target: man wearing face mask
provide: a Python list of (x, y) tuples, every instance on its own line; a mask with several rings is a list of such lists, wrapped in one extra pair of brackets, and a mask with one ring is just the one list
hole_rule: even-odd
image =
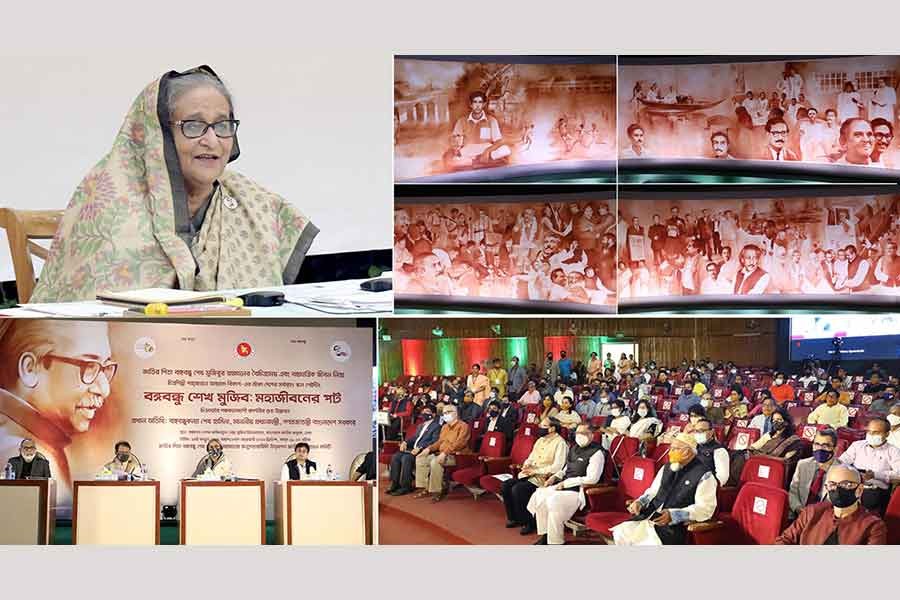
[(775, 541), (775, 545), (882, 545), (887, 543), (887, 527), (881, 519), (861, 506), (860, 499), (863, 493), (862, 477), (860, 473), (851, 467), (838, 464), (831, 467), (826, 474), (824, 487), (827, 492), (828, 502), (820, 502), (804, 507), (798, 517)]
[(634, 527), (639, 521), (649, 520), (654, 526), (655, 533), (662, 544), (685, 544), (687, 536), (686, 521), (702, 522), (712, 518), (717, 506), (716, 493), (718, 485), (716, 477), (701, 460), (697, 460), (697, 442), (693, 435), (681, 433), (672, 442), (669, 452), (669, 463), (659, 470), (649, 489), (627, 506), (628, 512), (633, 515), (632, 519), (613, 529), (622, 529), (614, 537), (618, 543), (620, 534)]
[(590, 420), (594, 415), (596, 408), (596, 404), (591, 397), (591, 392), (589, 389), (583, 388), (578, 402), (575, 407), (575, 411), (585, 420)]
[(708, 470), (713, 472), (721, 487), (727, 485), (730, 475), (730, 457), (727, 449), (716, 439), (711, 421), (705, 417), (700, 417), (692, 428), (692, 433), (697, 443), (697, 460), (705, 464)]
[(143, 478), (143, 471), (141, 463), (131, 452), (131, 447), (129, 442), (123, 440), (116, 443), (114, 448), (115, 452), (115, 458), (103, 466), (103, 469), (114, 474), (122, 474), (136, 478)]
[(404, 495), (412, 492), (414, 474), (418, 455), (429, 446), (437, 441), (441, 428), (441, 421), (435, 418), (436, 408), (434, 404), (428, 403), (423, 409), (420, 416), (424, 420), (417, 427), (413, 435), (400, 444), (399, 451), (392, 456), (389, 469), (391, 485), (387, 492), (390, 495)]
[(554, 395), (554, 401), (557, 405), (561, 405), (562, 399), (565, 397), (567, 397), (574, 402), (574, 394), (572, 390), (568, 388), (567, 384), (561, 379), (558, 383), (558, 388)]
[(567, 453), (565, 465), (544, 482), (543, 486), (535, 490), (528, 501), (527, 510), (534, 516), (539, 537), (535, 544), (563, 544), (565, 523), (578, 511), (586, 505), (584, 486), (598, 483), (602, 476), (605, 458), (604, 453), (600, 445), (592, 441), (593, 433), (590, 426), (583, 424), (578, 426), (575, 433), (575, 444), (570, 447)]
[(560, 423), (554, 418), (549, 418), (547, 426), (547, 433), (536, 440), (531, 452), (516, 477), (503, 482), (501, 491), (507, 516), (506, 528), (521, 527), (520, 534), (527, 535), (535, 533), (537, 525), (534, 517), (527, 508), (531, 495), (539, 488), (543, 487), (549, 477), (564, 468), (568, 449), (565, 440), (559, 435)]
[(868, 421), (866, 439), (853, 442), (839, 458), (840, 463), (852, 466), (860, 472), (864, 490), (861, 496), (863, 507), (883, 515), (890, 498), (890, 489), (892, 484), (900, 480), (900, 449), (886, 443), (891, 427), (887, 419), (876, 417)]
[(518, 357), (513, 357), (511, 363), (508, 373), (508, 380), (506, 392), (509, 396), (510, 400), (514, 402), (518, 400), (521, 394), (525, 391), (527, 379), (526, 369), (520, 366)]
[(500, 358), (493, 358), (492, 367), (488, 372), (489, 386), (490, 384), (492, 390), (497, 389), (499, 398), (499, 391), (506, 392), (509, 380), (507, 371), (502, 368)]
[(474, 396), (471, 392), (466, 392), (463, 399), (463, 403), (458, 410), (458, 415), (461, 420), (469, 425), (481, 417), (483, 411), (482, 407), (475, 403)]
[(557, 366), (553, 358), (553, 353), (548, 351), (544, 362), (541, 375), (543, 379), (547, 381), (551, 386), (555, 386), (558, 374)]
[(806, 421), (810, 424), (824, 424), (834, 429), (847, 426), (849, 419), (849, 412), (847, 407), (839, 403), (839, 399), (838, 392), (833, 390), (826, 392), (826, 399), (825, 403), (818, 405), (808, 416)]
[[(496, 431), (504, 434), (505, 438), (505, 442), (508, 448), (512, 441), (515, 421), (507, 417), (501, 415), (502, 411), (501, 402), (493, 400), (488, 403), (487, 416), (484, 429), (485, 432), (491, 432)], [(476, 442), (475, 448), (480, 447), (481, 439)]]
[(834, 463), (834, 454), (838, 439), (836, 432), (828, 429), (817, 432), (812, 445), (813, 456), (798, 461), (789, 489), (789, 500), (791, 513), (795, 518), (806, 506), (818, 503), (826, 498), (827, 492), (824, 485), (826, 473)]
[(567, 357), (566, 351), (560, 351), (560, 359), (557, 365), (559, 379), (569, 383), (573, 367), (571, 359)]
[(416, 456), (416, 487), (421, 489), (415, 498), (423, 498), (431, 494), (433, 503), (439, 501), (445, 496), (444, 483), (444, 467), (456, 465), (454, 454), (466, 449), (471, 435), (469, 425), (459, 419), (457, 408), (452, 405), (445, 405), (443, 409), (443, 420), (444, 424), (441, 429), (437, 441), (424, 449)]
[(690, 408), (695, 405), (699, 405), (701, 400), (698, 394), (694, 393), (691, 383), (686, 383), (685, 387), (675, 404), (672, 410), (673, 414), (686, 414)]
[(787, 383), (785, 375), (783, 372), (777, 372), (772, 385), (770, 386), (769, 390), (772, 396), (779, 405), (784, 405), (785, 402), (792, 401), (794, 400), (794, 388)]
[(8, 459), (8, 464), (12, 466), (15, 479), (41, 478), (51, 478), (51, 473), (49, 461), (43, 455), (38, 452), (34, 440), (26, 438), (20, 442), (19, 449), (19, 455)]

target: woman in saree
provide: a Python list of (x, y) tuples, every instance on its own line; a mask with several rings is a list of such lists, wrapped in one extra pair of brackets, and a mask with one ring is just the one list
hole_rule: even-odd
[(71, 199), (53, 241), (49, 257), (31, 299), (34, 303), (91, 300), (101, 291), (121, 291), (145, 288), (172, 288), (201, 291), (274, 286), (293, 283), (318, 229), (284, 198), (265, 189), (248, 178), (224, 167), (240, 155), (233, 103), (229, 92), (211, 68), (203, 66), (182, 73), (171, 71), (149, 84), (134, 101), (110, 151), (84, 178)]

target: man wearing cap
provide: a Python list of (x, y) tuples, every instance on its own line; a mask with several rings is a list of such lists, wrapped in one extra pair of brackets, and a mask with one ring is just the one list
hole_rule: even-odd
[(697, 460), (697, 442), (692, 434), (680, 433), (672, 441), (669, 452), (669, 463), (660, 469), (649, 489), (627, 506), (628, 512), (633, 515), (632, 519), (613, 528), (614, 539), (618, 545), (640, 522), (649, 520), (659, 540), (652, 540), (665, 545), (684, 544), (687, 538), (686, 522), (707, 522), (713, 515), (717, 507), (716, 493), (718, 485), (716, 478), (704, 462)]

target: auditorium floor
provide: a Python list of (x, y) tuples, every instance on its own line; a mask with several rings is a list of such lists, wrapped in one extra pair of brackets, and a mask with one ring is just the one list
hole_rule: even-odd
[[(173, 522), (162, 522), (160, 529), (160, 545), (179, 545), (179, 532), (178, 521)], [(58, 521), (56, 524), (53, 545), (72, 545), (72, 534), (71, 521)], [(273, 545), (275, 539), (275, 525), (274, 521), (267, 521), (266, 526), (266, 533), (267, 545)]]
[[(383, 479), (379, 481), (379, 545), (530, 545), (537, 539), (537, 535), (521, 536), (518, 529), (506, 529), (504, 525), (506, 520), (505, 511), (501, 501), (491, 494), (485, 493), (476, 501), (465, 488), (457, 487), (442, 502), (434, 503), (429, 498), (414, 499), (412, 494), (398, 497), (385, 494), (390, 485), (389, 480)], [(567, 533), (567, 543), (590, 543), (584, 537), (576, 538)]]

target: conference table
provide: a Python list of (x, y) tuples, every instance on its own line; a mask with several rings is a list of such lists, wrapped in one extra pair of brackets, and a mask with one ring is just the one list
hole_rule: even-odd
[(265, 482), (261, 480), (248, 480), (226, 481), (185, 479), (181, 481), (179, 510), (180, 514), (180, 545), (262, 545), (266, 544), (266, 519)]
[(72, 516), (72, 543), (78, 545), (82, 544), (125, 545), (152, 545), (160, 543), (160, 481), (127, 481), (91, 480), (74, 482)]
[(0, 484), (0, 545), (46, 545), (52, 542), (55, 526), (56, 484), (52, 479), (39, 479), (11, 480), (1, 479)]
[(273, 485), (274, 491), (276, 543), (290, 545), (372, 545), (372, 512), (373, 482), (329, 481), (275, 481)]
[[(250, 289), (219, 290), (222, 295), (231, 296), (257, 291), (281, 291), (289, 303), (272, 307), (249, 307), (253, 314), (249, 318), (278, 318), (348, 316), (378, 317), (391, 315), (393, 310), (393, 291), (369, 292), (361, 289), (360, 284), (370, 279), (347, 280)], [(126, 308), (94, 300), (77, 302), (24, 304), (14, 308), (0, 310), (0, 316), (27, 318), (65, 317), (74, 318), (134, 318), (134, 315), (126, 315)], [(392, 274), (388, 272), (381, 276), (389, 279)], [(198, 318), (194, 316), (181, 318)]]

